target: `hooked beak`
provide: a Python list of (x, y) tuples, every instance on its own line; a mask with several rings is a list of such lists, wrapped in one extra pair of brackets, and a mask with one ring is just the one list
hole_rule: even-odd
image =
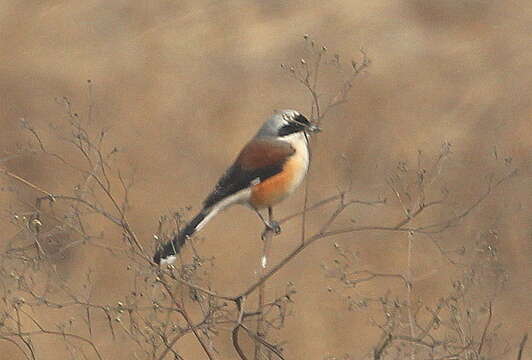
[(320, 127), (316, 125), (312, 124), (307, 128), (309, 132), (314, 133), (318, 133), (322, 131)]

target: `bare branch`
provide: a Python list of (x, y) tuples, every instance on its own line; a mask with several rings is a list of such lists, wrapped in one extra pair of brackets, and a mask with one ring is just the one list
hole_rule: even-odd
[(483, 330), (479, 346), (477, 352), (480, 356), (486, 339), (487, 331), (491, 322), (492, 318), (492, 304), (493, 303), (489, 302), (488, 311), (488, 318), (485, 326)]
[(522, 360), (523, 352), (524, 354), (524, 349), (528, 339), (528, 335), (526, 332), (522, 339), (519, 345), (519, 349), (518, 353), (517, 360)]

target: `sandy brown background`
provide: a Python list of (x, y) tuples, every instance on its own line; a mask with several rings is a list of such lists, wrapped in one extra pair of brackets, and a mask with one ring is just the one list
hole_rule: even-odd
[[(30, 141), (18, 122), (23, 116), (44, 131), (43, 141), (68, 154), (68, 147), (47, 134), (48, 124), (58, 122), (64, 114), (54, 99), (59, 96), (69, 96), (82, 114), (87, 106), (87, 78), (93, 81), (94, 122), (110, 128), (110, 141), (122, 149), (121, 167), (137, 170), (130, 220), (148, 247), (159, 215), (190, 204), (195, 209), (246, 140), (253, 135), (260, 123), (275, 109), (293, 108), (308, 112), (310, 102), (306, 92), (280, 69), (280, 63), (295, 62), (301, 55), (303, 33), (308, 33), (344, 58), (359, 57), (358, 48), (364, 47), (372, 61), (370, 69), (356, 82), (348, 103), (330, 114), (315, 148), (311, 178), (312, 201), (331, 195), (351, 177), (357, 197), (373, 200), (386, 191), (386, 178), (401, 159), (415, 164), (418, 148), (430, 157), (436, 156), (444, 140), (453, 143), (453, 154), (445, 182), (459, 205), (473, 200), (484, 189), (486, 173), (505, 169), (494, 157), (494, 148), (501, 159), (510, 157), (520, 172), (448, 236), (451, 245), (473, 244), (481, 232), (495, 228), (499, 237), (498, 257), (507, 269), (510, 281), (495, 302), (495, 322), (502, 322), (501, 334), (514, 346), (531, 324), (532, 192), (532, 4), (526, 0), (490, 1), (473, 0), (431, 1), (149, 1), (145, 2), (88, 0), (84, 1), (0, 1), (0, 151), (7, 153)], [(271, 295), (280, 294), (287, 281), (294, 282), (298, 291), (293, 316), (278, 336), (287, 340), (287, 358), (321, 359), (329, 355), (368, 353), (379, 337), (366, 312), (348, 312), (340, 296), (326, 291), (333, 283), (324, 277), (319, 265), (335, 256), (330, 241), (313, 246), (279, 273), (269, 290)], [(261, 245), (258, 235), (261, 228), (253, 213), (243, 208), (232, 208), (208, 225), (201, 249), (217, 258), (212, 283), (221, 285), (225, 293), (235, 293), (253, 280)], [(73, 280), (91, 266), (95, 275), (95, 301), (108, 304), (118, 301), (127, 287), (126, 264), (91, 248), (74, 250), (60, 266)], [(405, 271), (405, 236), (385, 234), (339, 236), (336, 241), (357, 251), (364, 266), (385, 272)], [(425, 301), (433, 301), (447, 289), (446, 265), (434, 248), (420, 241), (414, 256), (415, 294)], [(73, 187), (78, 179), (65, 176), (42, 157), (27, 155), (0, 163), (6, 168), (53, 192)], [(122, 347), (103, 332), (94, 336), (105, 357), (128, 360), (132, 350)], [(299, 226), (293, 222), (275, 242), (274, 259), (296, 245)], [(285, 215), (302, 208), (302, 191), (278, 207), (277, 214)], [(42, 359), (56, 359), (53, 340), (41, 337)], [(12, 345), (0, 342), (1, 359), (22, 358)], [(221, 358), (233, 358), (228, 334), (220, 336)], [(197, 358), (197, 344), (190, 340), (183, 351), (184, 358)], [(110, 244), (120, 238), (112, 227), (101, 224)], [(14, 194), (1, 192), (2, 209), (14, 200)], [(11, 236), (15, 229), (2, 219), (2, 233)], [(376, 284), (365, 289), (373, 294), (383, 290)], [(351, 214), (360, 219), (367, 219), (362, 209)], [(346, 170), (342, 155), (347, 159), (351, 170)], [(12, 183), (0, 177), (1, 184)]]

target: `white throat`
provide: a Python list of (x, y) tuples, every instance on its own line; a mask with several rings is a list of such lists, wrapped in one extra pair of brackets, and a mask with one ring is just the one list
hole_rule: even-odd
[(293, 157), (300, 161), (302, 166), (301, 171), (295, 182), (297, 183), (296, 187), (300, 184), (307, 172), (309, 165), (309, 160), (310, 158), (309, 153), (309, 149), (308, 136), (306, 136), (304, 132), (299, 132), (278, 138), (289, 143), (295, 150)]
[(293, 133), (292, 134), (281, 137), (279, 137), (280, 140), (285, 141), (289, 143), (294, 147), (298, 145), (298, 143), (300, 143), (306, 147), (308, 147), (308, 142), (307, 137), (303, 131), (299, 132)]

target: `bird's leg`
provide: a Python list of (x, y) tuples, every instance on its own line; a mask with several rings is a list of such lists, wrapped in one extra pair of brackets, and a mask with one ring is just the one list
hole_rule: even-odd
[(278, 222), (274, 221), (273, 218), (273, 211), (271, 207), (269, 207), (268, 210), (269, 219), (268, 220), (264, 218), (262, 214), (256, 209), (254, 209), (257, 214), (264, 224), (266, 228), (262, 234), (262, 238), (264, 239), (267, 233), (271, 231), (273, 231), (276, 235), (280, 233), (281, 232), (281, 228)]
[(268, 207), (269, 225), (268, 227), (272, 230), (273, 230), (275, 234), (280, 234), (281, 230), (281, 228), (278, 222), (274, 220), (273, 219), (273, 211), (272, 207)]

